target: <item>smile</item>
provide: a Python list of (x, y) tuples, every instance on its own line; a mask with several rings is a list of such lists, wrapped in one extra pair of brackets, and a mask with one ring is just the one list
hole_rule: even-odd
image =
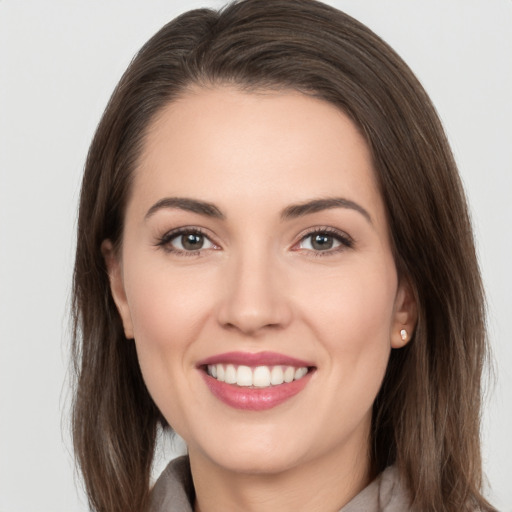
[(236, 366), (232, 364), (212, 364), (207, 366), (207, 373), (212, 377), (218, 381), (242, 387), (266, 388), (271, 386), (275, 386), (301, 379), (308, 373), (308, 368), (303, 366), (298, 368), (291, 366), (283, 366), (279, 365), (271, 366), (258, 366), (253, 368), (243, 365)]
[(198, 367), (211, 393), (218, 399), (232, 408), (255, 411), (270, 409), (285, 402), (299, 393), (305, 388), (316, 368), (306, 361), (271, 352), (263, 352), (255, 354), (236, 352), (232, 352), (212, 357), (199, 363)]

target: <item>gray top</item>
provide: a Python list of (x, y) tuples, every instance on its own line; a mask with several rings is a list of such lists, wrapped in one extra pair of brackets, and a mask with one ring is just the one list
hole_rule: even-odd
[[(171, 461), (157, 481), (152, 491), (150, 512), (193, 512), (194, 491), (188, 458), (184, 456)], [(392, 465), (384, 471), (360, 493), (338, 512), (410, 512), (410, 503), (407, 491), (400, 482), (397, 471)]]

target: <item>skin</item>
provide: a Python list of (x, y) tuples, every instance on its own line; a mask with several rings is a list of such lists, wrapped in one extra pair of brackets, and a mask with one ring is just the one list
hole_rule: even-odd
[[(293, 91), (242, 92), (231, 87), (192, 89), (166, 107), (150, 127), (136, 173), (126, 213), (121, 252), (115, 253), (108, 239), (103, 245), (113, 293), (128, 338), (134, 338), (142, 372), (150, 394), (170, 424), (187, 441), (197, 496), (196, 510), (210, 512), (230, 510), (337, 511), (373, 479), (368, 461), (368, 444), (372, 404), (379, 390), (391, 350), (405, 345), (399, 330), (413, 331), (417, 309), (408, 283), (398, 278), (390, 246), (389, 229), (366, 142), (349, 118), (330, 104)], [(310, 362), (316, 368), (304, 390), (284, 403), (266, 411), (247, 411), (231, 408), (211, 394), (196, 364), (202, 359), (230, 351), (258, 352), (273, 351)], [(350, 200), (368, 212), (368, 218), (357, 209), (344, 207), (329, 208), (295, 218), (282, 219), (282, 211), (291, 205), (335, 197)], [(148, 215), (150, 208), (165, 197), (189, 198), (213, 203), (224, 216), (223, 220), (177, 208), (161, 208)], [(182, 227), (200, 227), (206, 236), (202, 251), (185, 254), (178, 252), (180, 238), (157, 245), (170, 230)], [(308, 234), (328, 228), (353, 241), (350, 247), (334, 240), (333, 249), (317, 250)]]

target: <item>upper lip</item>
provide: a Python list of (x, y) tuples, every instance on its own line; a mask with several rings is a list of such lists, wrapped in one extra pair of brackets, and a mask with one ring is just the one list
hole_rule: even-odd
[(310, 362), (274, 352), (266, 351), (254, 353), (235, 351), (214, 355), (198, 362), (197, 367), (218, 364), (224, 364), (243, 365), (251, 367), (262, 366), (275, 366), (280, 365), (298, 367), (309, 367), (313, 366)]

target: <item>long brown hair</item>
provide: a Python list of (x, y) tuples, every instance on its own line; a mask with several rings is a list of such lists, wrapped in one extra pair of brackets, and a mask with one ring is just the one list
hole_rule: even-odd
[(112, 95), (90, 147), (81, 190), (73, 295), (74, 331), (73, 354), (76, 377), (72, 425), (76, 457), (86, 485), (91, 507), (98, 511), (141, 512), (148, 508), (150, 472), (158, 425), (167, 426), (143, 383), (133, 342), (124, 338), (122, 325), (110, 293), (109, 282), (100, 247), (103, 240), (110, 239), (118, 248), (122, 241), (124, 211), (130, 192), (131, 180), (147, 129), (157, 112), (192, 85), (233, 84), (244, 89), (293, 89), (332, 103), (346, 113), (364, 134), (373, 156), (375, 171), (387, 211), (397, 269), (414, 287), (420, 315), (412, 341), (402, 349), (392, 351), (385, 379), (374, 405), (372, 425), (371, 460), (375, 473), (395, 463), (411, 493), (413, 509), (427, 511), (493, 510), (481, 494), (482, 478), (479, 432), (481, 393), (481, 375), (486, 353), (486, 342), (483, 294), (465, 198), (455, 164), (439, 119), (429, 98), (409, 68), (391, 48), (365, 26), (340, 11), (313, 0), (243, 0), (218, 11), (203, 9), (186, 12), (162, 28), (137, 54)]

